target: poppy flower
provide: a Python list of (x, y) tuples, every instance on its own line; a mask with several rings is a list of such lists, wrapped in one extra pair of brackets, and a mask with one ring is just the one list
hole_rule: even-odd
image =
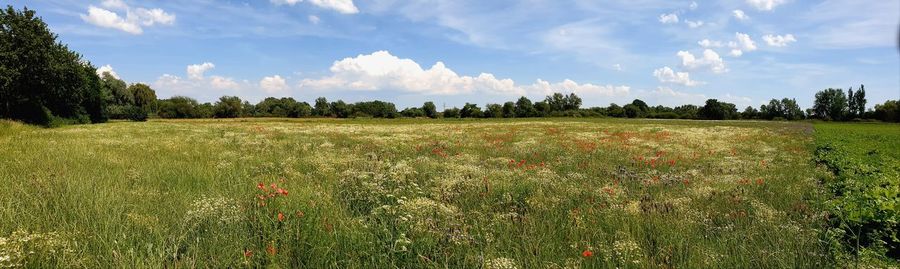
[(279, 212), (277, 216), (279, 222), (283, 222), (285, 218), (285, 217), (283, 213)]
[(592, 257), (593, 256), (593, 252), (589, 250), (585, 250), (582, 252), (582, 256), (586, 258)]
[(253, 252), (250, 250), (245, 250), (244, 255), (244, 257), (248, 257), (248, 258), (253, 256)]
[(257, 186), (257, 188), (261, 190), (265, 190), (266, 188), (266, 186), (262, 183), (258, 183)]
[(266, 249), (267, 253), (271, 255), (275, 255), (277, 252), (276, 248), (272, 245), (270, 245), (272, 244), (268, 245)]
[(278, 190), (277, 188), (277, 193), (283, 195), (281, 196), (286, 196), (288, 195), (288, 191), (284, 189), (279, 188)]

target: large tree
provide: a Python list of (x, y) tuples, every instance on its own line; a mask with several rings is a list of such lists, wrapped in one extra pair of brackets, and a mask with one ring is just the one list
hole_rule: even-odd
[(243, 113), (243, 107), (242, 102), (240, 98), (236, 96), (222, 96), (214, 105), (214, 117), (219, 118), (235, 118), (240, 117)]
[(843, 120), (848, 110), (848, 101), (846, 96), (841, 89), (828, 88), (815, 94), (815, 99), (813, 107), (814, 116), (821, 119), (828, 120)]
[(426, 116), (430, 118), (436, 118), (439, 116), (438, 115), (435, 104), (433, 102), (429, 101), (424, 103), (422, 109), (425, 115)]
[(47, 25), (31, 10), (16, 11), (11, 5), (0, 12), (0, 118), (9, 118), (37, 124), (50, 124), (54, 118), (65, 118), (72, 122), (105, 122), (106, 118), (104, 97), (95, 68), (78, 54), (57, 41), (57, 36), (50, 31)]

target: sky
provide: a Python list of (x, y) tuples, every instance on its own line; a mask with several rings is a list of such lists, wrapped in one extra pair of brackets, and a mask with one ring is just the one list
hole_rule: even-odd
[(441, 108), (473, 103), (480, 104), (510, 102), (524, 95), (537, 102), (553, 92), (575, 93), (583, 98), (583, 106), (603, 106), (640, 99), (651, 105), (701, 104), (710, 97), (735, 104), (739, 107), (758, 106), (773, 98), (795, 98), (804, 109), (812, 105), (814, 93), (825, 88), (857, 89), (864, 83), (869, 106), (900, 98), (900, 54), (898, 50), (900, 0), (684, 0), (430, 0), (410, 1), (388, 0), (100, 0), (78, 1), (48, 0), (0, 0), (7, 5), (35, 10), (62, 41), (104, 72), (110, 72), (130, 83), (146, 83), (156, 90), (159, 99), (182, 94), (209, 103), (224, 95), (235, 95), (254, 103), (266, 97), (290, 97), (311, 103), (317, 96), (348, 101), (382, 100), (394, 102), (400, 108), (419, 105), (432, 100)]

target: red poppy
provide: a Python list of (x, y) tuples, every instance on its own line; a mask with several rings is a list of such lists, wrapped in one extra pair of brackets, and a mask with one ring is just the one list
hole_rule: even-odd
[(592, 257), (593, 256), (593, 252), (589, 250), (585, 250), (582, 252), (582, 256), (586, 258)]
[(245, 257), (249, 257), (248, 258), (253, 256), (253, 252), (250, 250), (245, 250), (244, 255)]
[(283, 222), (285, 218), (285, 217), (283, 213), (279, 212), (277, 216), (279, 222)]
[(276, 248), (272, 245), (268, 245), (266, 249), (267, 253), (269, 253), (271, 255), (275, 255), (277, 252)]
[(756, 182), (758, 186), (759, 185), (763, 185), (764, 183), (763, 179), (762, 178), (758, 178)]
[(277, 188), (277, 193), (283, 195), (283, 196), (287, 196), (288, 195), (288, 191), (284, 189), (279, 188), (278, 190)]
[(266, 186), (262, 183), (258, 183), (257, 188), (261, 190), (265, 190), (266, 188)]

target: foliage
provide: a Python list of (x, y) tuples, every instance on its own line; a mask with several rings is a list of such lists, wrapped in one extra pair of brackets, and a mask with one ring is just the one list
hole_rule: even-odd
[(239, 117), (244, 114), (243, 110), (243, 106), (242, 102), (240, 98), (236, 96), (222, 96), (214, 105), (214, 117), (219, 118), (234, 118)]
[(18, 11), (9, 6), (4, 10), (0, 10), (0, 117), (18, 120), (33, 124), (51, 125), (51, 121), (81, 122), (86, 118), (95, 123), (106, 121), (104, 97), (95, 68), (78, 54), (57, 41), (57, 36), (50, 31), (47, 25), (31, 10), (26, 9)]
[(815, 99), (813, 108), (814, 117), (825, 120), (843, 120), (847, 112), (848, 101), (846, 96), (841, 89), (828, 88), (815, 94)]
[(433, 102), (429, 101), (424, 103), (422, 109), (426, 117), (432, 118), (436, 118), (439, 116), (438, 115), (435, 104)]
[(703, 107), (698, 110), (698, 117), (701, 119), (712, 120), (716, 120), (735, 119), (738, 117), (737, 110), (734, 104), (724, 102), (720, 102), (716, 99), (708, 99)]
[(880, 105), (876, 105), (874, 115), (877, 119), (888, 122), (900, 122), (900, 101), (896, 100), (889, 100), (884, 103)]
[(848, 124), (822, 123), (816, 125), (816, 141), (815, 160), (829, 169), (834, 175), (821, 179), (833, 196), (829, 204), (831, 225), (837, 230), (840, 238), (853, 250), (859, 252), (864, 248), (868, 251), (894, 259), (900, 259), (900, 205), (900, 143), (900, 126), (893, 124)]

